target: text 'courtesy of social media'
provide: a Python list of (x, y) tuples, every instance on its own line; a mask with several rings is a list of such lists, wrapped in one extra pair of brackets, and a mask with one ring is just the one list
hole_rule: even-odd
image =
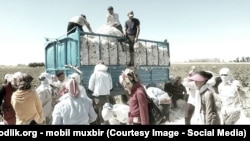
[(38, 135), (47, 136), (90, 136), (95, 137), (106, 136), (107, 138), (118, 137), (133, 137), (133, 136), (146, 138), (151, 137), (162, 136), (170, 138), (173, 138), (179, 136), (201, 136), (199, 137), (206, 136), (215, 136), (213, 137), (219, 136), (223, 136), (232, 137), (230, 136), (246, 138), (247, 133), (246, 129), (240, 129), (242, 130), (236, 129), (227, 130), (225, 129), (209, 129), (211, 130), (206, 129), (200, 130), (188, 129), (185, 131), (180, 131), (174, 130), (176, 131), (170, 130), (158, 130), (154, 129), (142, 131), (143, 130), (133, 130), (135, 129), (127, 130), (122, 130), (114, 129), (110, 128), (112, 129), (105, 129), (107, 130), (99, 129), (84, 130), (82, 131), (80, 130), (64, 129), (49, 131), (50, 130), (44, 131), (20, 131), (16, 129), (9, 129), (1, 131), (0, 132), (0, 136), (30, 136), (33, 138), (37, 138)]

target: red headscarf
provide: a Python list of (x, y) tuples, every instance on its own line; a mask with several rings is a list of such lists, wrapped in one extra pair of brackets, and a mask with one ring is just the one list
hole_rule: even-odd
[(78, 97), (80, 95), (80, 91), (78, 85), (78, 84), (75, 79), (70, 79), (65, 83), (63, 84), (62, 88), (59, 93), (59, 95), (64, 95), (62, 94), (66, 92), (69, 93), (70, 96), (74, 97)]

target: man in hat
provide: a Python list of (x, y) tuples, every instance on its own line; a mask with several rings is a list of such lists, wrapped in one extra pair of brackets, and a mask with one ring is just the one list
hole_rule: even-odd
[(125, 29), (124, 33), (125, 37), (127, 37), (129, 41), (130, 55), (130, 64), (129, 62), (128, 66), (134, 66), (134, 45), (136, 41), (137, 43), (140, 31), (140, 23), (139, 19), (135, 18), (134, 19), (134, 15), (133, 11), (130, 11), (128, 14), (129, 19), (125, 22)]
[(111, 6), (109, 6), (108, 9), (108, 13), (106, 17), (106, 24), (112, 26), (116, 28), (123, 34), (123, 30), (119, 20), (119, 15), (118, 14), (114, 12), (114, 8)]
[(84, 31), (83, 29), (84, 25), (88, 28), (89, 32), (93, 33), (92, 29), (88, 21), (87, 20), (85, 15), (82, 14), (78, 16), (73, 16), (69, 21), (67, 29), (68, 34), (75, 32), (77, 26), (80, 30), (80, 31)]

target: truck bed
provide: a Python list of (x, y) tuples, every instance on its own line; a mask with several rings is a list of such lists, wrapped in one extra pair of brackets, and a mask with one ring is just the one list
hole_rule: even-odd
[[(119, 76), (126, 67), (129, 61), (129, 51), (128, 46), (124, 41), (122, 44), (125, 49), (123, 52), (121, 44), (118, 41), (121, 37), (111, 35), (81, 32), (77, 29), (76, 32), (67, 36), (61, 37), (51, 41), (47, 41), (45, 45), (45, 65), (47, 73), (55, 74), (55, 70), (63, 70), (67, 76), (71, 74), (76, 71), (65, 67), (65, 65), (69, 65), (78, 66), (83, 73), (82, 78), (82, 84), (87, 88), (90, 76), (94, 69), (94, 67), (98, 60), (103, 60), (105, 64), (109, 67), (108, 72), (112, 75), (114, 89), (110, 95), (119, 95), (124, 93), (124, 92), (119, 83)], [(135, 45), (135, 66), (140, 78), (141, 82), (145, 85), (155, 85), (161, 87), (165, 83), (169, 81), (169, 70), (170, 62), (169, 43), (166, 41), (162, 42), (140, 39)]]

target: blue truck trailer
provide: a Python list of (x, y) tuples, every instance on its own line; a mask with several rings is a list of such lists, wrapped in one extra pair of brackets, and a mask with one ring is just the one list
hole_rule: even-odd
[[(129, 61), (129, 48), (127, 42), (120, 42), (123, 38), (120, 36), (105, 34), (83, 32), (77, 29), (76, 31), (68, 35), (65, 35), (55, 39), (47, 39), (45, 43), (45, 66), (46, 72), (51, 74), (55, 74), (56, 70), (63, 70), (66, 76), (68, 76), (76, 71), (72, 67), (76, 68), (82, 72), (81, 79), (82, 84), (87, 90), (89, 78), (93, 71), (96, 63), (100, 60), (104, 61), (105, 65), (109, 66), (108, 72), (111, 74), (113, 82), (113, 91), (111, 92), (111, 96), (119, 95), (124, 94), (124, 90), (119, 83), (119, 76), (122, 71), (126, 69), (126, 65)], [(157, 41), (147, 40), (143, 39), (139, 39), (135, 46), (135, 68), (139, 75), (141, 82), (145, 85), (152, 85), (160, 87), (165, 83), (169, 81), (170, 53), (169, 50), (169, 44), (167, 40), (161, 42)]]

